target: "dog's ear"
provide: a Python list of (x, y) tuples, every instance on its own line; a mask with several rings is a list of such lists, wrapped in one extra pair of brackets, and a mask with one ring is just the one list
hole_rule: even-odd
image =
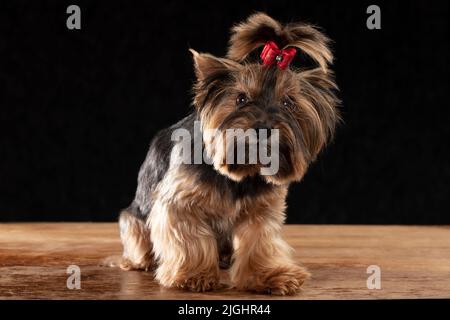
[(215, 75), (222, 74), (225, 72), (236, 70), (240, 67), (239, 64), (231, 60), (222, 58), (218, 58), (210, 54), (204, 53), (199, 53), (193, 49), (189, 49), (193, 56), (195, 72), (198, 81), (202, 81)]
[(333, 56), (329, 48), (330, 41), (318, 28), (308, 24), (298, 23), (283, 25), (267, 15), (263, 13), (256, 13), (243, 22), (234, 26), (231, 30), (231, 35), (227, 57), (235, 61), (242, 62), (256, 49), (264, 46), (267, 41), (274, 41), (280, 49), (291, 47), (296, 47), (311, 58), (326, 72), (329, 63), (332, 63)]
[(302, 106), (301, 110), (302, 126), (307, 147), (313, 160), (324, 146), (333, 138), (336, 125), (340, 123), (341, 119), (338, 107), (341, 102), (336, 95), (338, 88), (334, 80), (334, 76), (332, 71), (324, 72), (321, 68), (316, 68), (298, 73), (297, 75), (302, 93), (300, 103)]

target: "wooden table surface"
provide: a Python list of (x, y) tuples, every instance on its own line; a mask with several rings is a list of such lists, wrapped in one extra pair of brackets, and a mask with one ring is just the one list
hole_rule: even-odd
[[(120, 255), (121, 251), (117, 224), (111, 223), (22, 223), (18, 224), (0, 224), (0, 299), (242, 299), (369, 299), (402, 298), (450, 298), (450, 227), (386, 226), (310, 225), (289, 225), (283, 229), (287, 240), (296, 250), (295, 256), (312, 272), (312, 278), (306, 282), (302, 292), (295, 296), (281, 298), (236, 291), (229, 288), (203, 294), (191, 293), (178, 290), (161, 288), (154, 280), (151, 272), (129, 272), (102, 266), (103, 259), (113, 255)], [(69, 290), (66, 284), (68, 276), (66, 272), (69, 265), (78, 265), (81, 271), (81, 290)], [(366, 272), (369, 265), (378, 265), (381, 270), (381, 289), (368, 290), (366, 282), (369, 276)], [(227, 273), (223, 271), (222, 282), (228, 284)]]

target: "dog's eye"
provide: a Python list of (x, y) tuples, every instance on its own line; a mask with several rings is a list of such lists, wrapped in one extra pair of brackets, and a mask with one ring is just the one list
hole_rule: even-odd
[(291, 107), (292, 103), (290, 99), (288, 98), (284, 99), (283, 98), (282, 105), (287, 108)]
[(239, 94), (236, 100), (236, 105), (238, 106), (242, 106), (247, 103), (248, 100), (245, 94), (241, 93), (242, 94)]

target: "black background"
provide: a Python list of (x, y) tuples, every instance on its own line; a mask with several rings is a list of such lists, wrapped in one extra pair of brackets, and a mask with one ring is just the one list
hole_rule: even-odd
[[(319, 158), (301, 183), (291, 186), (288, 202), (288, 223), (450, 224), (448, 186), (450, 174), (447, 151), (449, 134), (448, 100), (449, 88), (448, 1), (361, 1), (357, 3), (338, 1), (209, 1), (201, 2), (185, 1), (23, 1), (1, 0), (0, 10), (0, 220), (62, 220), (115, 220), (120, 209), (128, 205), (134, 196), (138, 169), (146, 154), (149, 142), (156, 131), (177, 121), (190, 112), (190, 87), (193, 81), (192, 63), (188, 47), (224, 56), (231, 25), (244, 19), (252, 12), (261, 10), (284, 22), (302, 20), (320, 25), (335, 42), (333, 47), (336, 57), (335, 68), (343, 102), (342, 110), (344, 122), (339, 128), (334, 142)], [(382, 30), (366, 29), (366, 7), (378, 3), (382, 12)], [(81, 7), (82, 30), (66, 29), (66, 7), (74, 3)]]

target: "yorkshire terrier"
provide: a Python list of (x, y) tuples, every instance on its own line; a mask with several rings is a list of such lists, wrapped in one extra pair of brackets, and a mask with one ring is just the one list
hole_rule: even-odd
[[(119, 219), (121, 240), (124, 248), (121, 263), (122, 269), (154, 269), (156, 278), (162, 286), (180, 288), (201, 292), (219, 287), (219, 269), (229, 267), (231, 282), (237, 289), (263, 293), (285, 295), (297, 293), (310, 273), (293, 261), (291, 247), (283, 240), (281, 231), (285, 218), (285, 201), (289, 184), (302, 179), (309, 165), (332, 136), (339, 119), (337, 89), (330, 66), (333, 59), (329, 46), (330, 40), (316, 27), (301, 23), (283, 25), (265, 14), (257, 13), (232, 28), (227, 57), (221, 58), (192, 50), (196, 79), (193, 89), (193, 112), (176, 124), (159, 132), (152, 140), (148, 154), (140, 170), (135, 198), (129, 207), (122, 211)], [(235, 148), (208, 133), (210, 129), (217, 129), (221, 136), (227, 129), (278, 130), (278, 168), (271, 174), (263, 173), (264, 166), (259, 159), (252, 163), (229, 163), (223, 159), (227, 153)], [(173, 131), (183, 130), (195, 135), (195, 123), (200, 123), (200, 145), (205, 151), (206, 161), (196, 161), (191, 164), (181, 161), (180, 142), (173, 139)], [(312, 67), (293, 66), (300, 54), (310, 60)]]

